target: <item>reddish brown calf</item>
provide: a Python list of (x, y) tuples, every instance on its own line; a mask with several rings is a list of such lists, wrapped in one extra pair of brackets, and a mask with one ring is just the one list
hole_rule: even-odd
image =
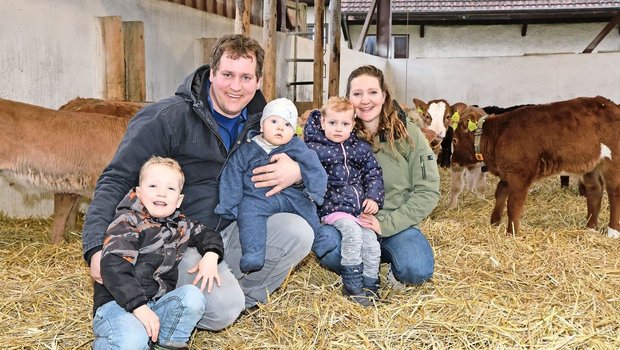
[(600, 97), (581, 98), (541, 105), (528, 106), (496, 116), (488, 115), (480, 108), (468, 107), (463, 113), (454, 133), (452, 163), (464, 167), (479, 162), (482, 157), (490, 172), (500, 177), (495, 194), (496, 202), (491, 217), (491, 224), (499, 224), (507, 203), (508, 224), (507, 233), (518, 232), (520, 225), (520, 219), (528, 191), (532, 183), (544, 177), (558, 174), (562, 172), (580, 174), (586, 191), (588, 218), (586, 227), (596, 229), (601, 205), (603, 188), (602, 177), (607, 188), (610, 207), (610, 221), (608, 227), (608, 236), (620, 239), (620, 139), (617, 134), (620, 129), (620, 108), (610, 100)]

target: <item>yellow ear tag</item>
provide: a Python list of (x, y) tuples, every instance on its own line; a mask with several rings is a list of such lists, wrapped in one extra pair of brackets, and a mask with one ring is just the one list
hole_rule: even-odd
[(417, 111), (420, 115), (423, 115), (424, 114), (423, 110), (419, 107), (418, 106)]
[(472, 132), (478, 129), (477, 124), (473, 122), (470, 119), (468, 122), (468, 130)]
[(456, 113), (455, 111), (451, 117), (452, 124), (451, 125), (451, 126), (453, 130), (457, 130), (456, 129), (458, 125), (459, 120), (460, 122), (460, 115), (457, 110)]
[(301, 136), (303, 135), (303, 129), (299, 124), (296, 128), (296, 135)]

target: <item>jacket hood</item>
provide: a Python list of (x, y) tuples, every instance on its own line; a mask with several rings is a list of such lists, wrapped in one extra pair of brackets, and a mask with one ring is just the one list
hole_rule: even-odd
[[(210, 65), (202, 65), (186, 77), (176, 90), (175, 94), (194, 104), (201, 104), (208, 105), (207, 102), (208, 91), (210, 84), (209, 78), (210, 74)], [(257, 90), (253, 98), (247, 105), (247, 115), (249, 117), (258, 113), (262, 113), (263, 108), (266, 104), (266, 101), (261, 91), (262, 90)]]

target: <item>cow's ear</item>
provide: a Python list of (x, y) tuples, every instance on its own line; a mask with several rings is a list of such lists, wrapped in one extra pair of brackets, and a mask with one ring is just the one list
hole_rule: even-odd
[(421, 100), (416, 98), (413, 98), (413, 102), (415, 107), (418, 109), (427, 110), (428, 108), (428, 104)]

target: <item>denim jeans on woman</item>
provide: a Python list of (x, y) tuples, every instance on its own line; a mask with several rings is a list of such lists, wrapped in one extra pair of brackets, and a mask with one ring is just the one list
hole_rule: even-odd
[[(167, 293), (156, 301), (150, 301), (147, 305), (158, 315), (160, 322), (160, 329), (157, 342), (162, 345), (174, 345), (179, 346), (187, 343), (192, 332), (205, 311), (206, 300), (198, 287), (191, 285), (186, 285)], [(93, 326), (95, 337), (92, 347), (95, 350), (104, 349), (141, 350), (149, 348), (149, 338), (143, 325), (133, 314), (126, 311), (113, 300), (97, 308), (93, 321)]]
[[(432, 248), (422, 232), (416, 227), (411, 227), (392, 236), (384, 238), (379, 238), (381, 247), (381, 261), (391, 264), (392, 273), (398, 281), (412, 285), (419, 285), (431, 278), (434, 270), (434, 258)], [(341, 264), (341, 233), (331, 225), (323, 225), (316, 235), (312, 249), (319, 259), (320, 264), (335, 272), (339, 273)]]

